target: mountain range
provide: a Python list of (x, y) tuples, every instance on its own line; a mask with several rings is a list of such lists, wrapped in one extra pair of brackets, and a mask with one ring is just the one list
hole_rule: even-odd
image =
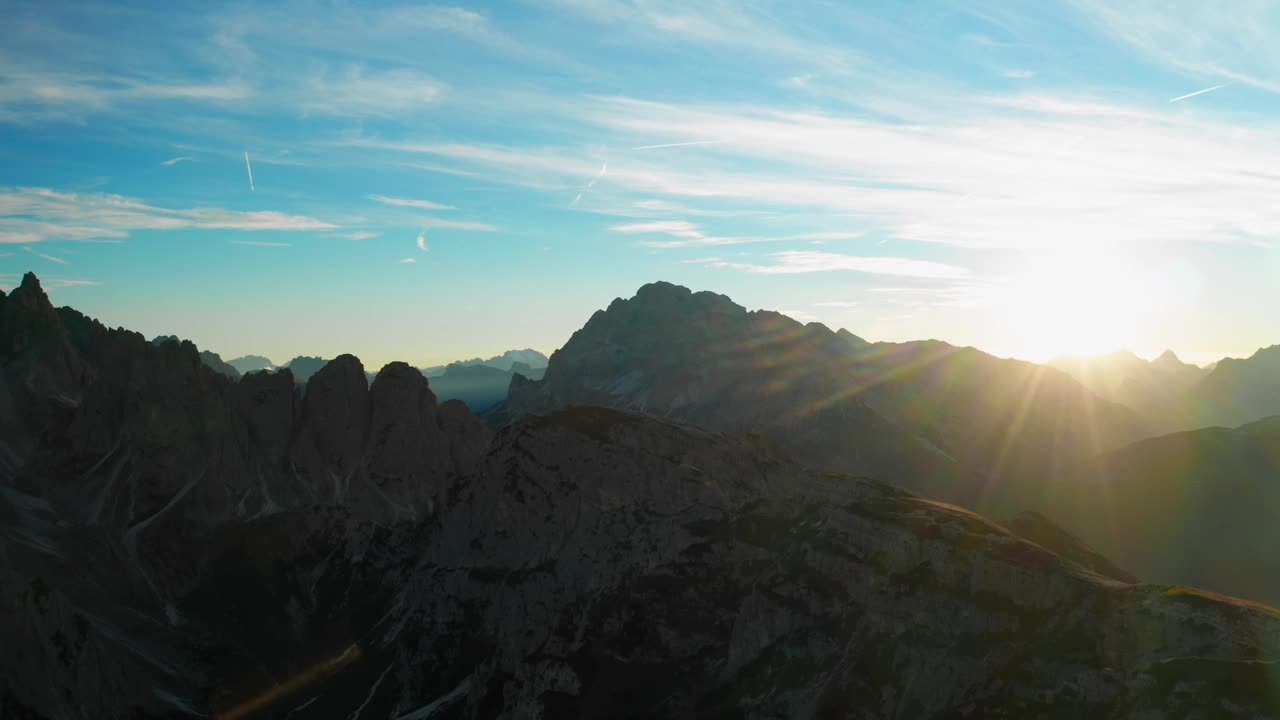
[(725, 432), (756, 431), (812, 466), (878, 477), (933, 497), (1002, 515), (1026, 509), (1049, 479), (1072, 476), (1097, 453), (1146, 435), (1140, 418), (1128, 408), (1099, 398), (1058, 370), (938, 342), (870, 343), (845, 331), (834, 332), (817, 322), (806, 325), (768, 310), (750, 312), (721, 295), (656, 282), (598, 312), (552, 356), (543, 381), (513, 383), (508, 400), (485, 415), (495, 428), (518, 418), (582, 403), (638, 410)]
[(1050, 365), (1067, 372), (1100, 396), (1129, 407), (1141, 415), (1154, 435), (1213, 426), (1234, 427), (1280, 414), (1280, 345), (1260, 349), (1249, 358), (1226, 358), (1204, 369), (1181, 361), (1169, 350), (1150, 362), (1128, 352), (1089, 357), (1060, 358), (1050, 361)]
[[(770, 313), (749, 313), (724, 297), (655, 283), (597, 313), (552, 358), (542, 381), (514, 374), (509, 398), (478, 419), (461, 401), (439, 402), (423, 372), (403, 363), (386, 364), (369, 383), (360, 360), (346, 354), (324, 364), (299, 388), (290, 369), (231, 378), (210, 368), (190, 341), (153, 342), (50, 303), (34, 274), (0, 301), (0, 644), (0, 716), (34, 720), (61, 718), (663, 718), (1272, 717), (1280, 710), (1274, 688), (1280, 613), (1270, 607), (1193, 587), (1145, 584), (1044, 512), (1016, 512), (1003, 524), (899, 485), (936, 489), (997, 506), (1017, 502), (1037, 452), (1051, 480), (1094, 467), (1151, 479), (1131, 486), (1138, 495), (1191, 457), (1214, 461), (1198, 439), (1154, 438), (1127, 445), (1125, 436), (1144, 432), (1131, 411), (1097, 397), (1064, 373), (938, 343), (876, 344)], [(1216, 439), (1223, 459), (1274, 446), (1269, 423)], [(1066, 455), (1098, 448), (1086, 463)], [(912, 475), (937, 470), (943, 482)]]
[[(441, 401), (460, 399), (473, 411), (486, 410), (505, 398), (514, 375), (519, 374), (528, 379), (541, 379), (547, 365), (547, 357), (535, 349), (508, 350), (501, 355), (486, 359), (476, 358), (444, 365), (421, 368), (420, 372), (431, 381), (431, 387)], [(276, 366), (270, 359), (263, 356), (250, 355), (236, 358), (224, 364), (215, 353), (204, 351), (201, 356), (210, 367), (236, 379), (239, 374), (260, 371), (275, 372), (283, 368), (289, 370), (295, 382), (304, 388), (308, 380), (330, 361), (321, 357), (298, 356), (282, 366)], [(377, 374), (366, 371), (367, 382), (372, 383)], [(166, 339), (178, 340), (173, 335)]]
[[(1053, 518), (1143, 578), (1204, 586), (1280, 604), (1280, 558), (1263, 550), (1269, 509), (1280, 506), (1280, 468), (1266, 454), (1280, 439), (1260, 432), (1275, 425), (1266, 421), (1234, 430), (1219, 428), (1155, 439), (1138, 412), (1098, 397), (1062, 371), (937, 342), (874, 343), (812, 323), (806, 326), (772, 312), (749, 312), (724, 297), (658, 282), (598, 312), (552, 358), (543, 382), (514, 382), (508, 400), (484, 415), (492, 426), (577, 405), (598, 405), (642, 411), (726, 432), (757, 431), (791, 456), (814, 466), (889, 480), (911, 490), (1003, 518), (1031, 509)], [(1134, 356), (1114, 356), (1099, 367), (1127, 367), (1182, 382), (1185, 394), (1196, 388), (1195, 370), (1169, 355), (1151, 364)], [(1272, 378), (1252, 360), (1221, 363), (1201, 382), (1246, 368), (1261, 378)], [(1224, 546), (1243, 553), (1239, 562), (1223, 560)]]

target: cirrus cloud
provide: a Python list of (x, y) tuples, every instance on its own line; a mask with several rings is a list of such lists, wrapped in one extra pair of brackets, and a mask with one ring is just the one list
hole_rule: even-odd
[(238, 211), (219, 208), (164, 208), (121, 195), (65, 193), (46, 188), (0, 188), (0, 243), (32, 243), (47, 240), (90, 240), (102, 238), (124, 238), (133, 230), (215, 229), (247, 231), (295, 231), (336, 229), (336, 225), (309, 217), (270, 211)]

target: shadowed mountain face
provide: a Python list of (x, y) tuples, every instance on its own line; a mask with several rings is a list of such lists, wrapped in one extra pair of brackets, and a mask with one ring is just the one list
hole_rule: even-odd
[(418, 370), (392, 362), (367, 386), (358, 359), (343, 355), (316, 372), (301, 398), (288, 372), (248, 375), (236, 383), (204, 366), (190, 343), (154, 346), (135, 333), (108, 329), (74, 311), (55, 312), (31, 275), (0, 306), (0, 644), (0, 712), (7, 718), (425, 718), (636, 717), (835, 718), (1072, 717), (1252, 717), (1273, 715), (1279, 617), (1268, 608), (1191, 590), (1130, 584), (1042, 517), (1015, 521), (1036, 543), (964, 510), (916, 497), (886, 483), (801, 468), (753, 434), (722, 435), (632, 412), (585, 406), (522, 420), (493, 436), (457, 403), (437, 404)]
[(759, 431), (795, 456), (815, 466), (873, 475), (930, 495), (1007, 515), (1040, 502), (1040, 485), (1048, 478), (1069, 477), (1096, 452), (1141, 436), (1142, 427), (1131, 411), (1099, 399), (1060, 371), (936, 342), (870, 344), (848, 333), (834, 333), (818, 323), (804, 325), (773, 312), (749, 312), (723, 296), (656, 282), (598, 312), (553, 356), (543, 382), (513, 384), (509, 399), (488, 415), (493, 425), (579, 403), (636, 409), (724, 431)]
[(1055, 519), (1076, 529), (1116, 561), (1152, 580), (1196, 585), (1267, 602), (1280, 603), (1280, 556), (1276, 551), (1275, 525), (1280, 513), (1280, 416), (1232, 429), (1208, 428), (1147, 439), (1103, 456), (1098, 472), (1078, 479), (1073, 488), (1062, 488), (1053, 505)]
[(1259, 350), (1247, 359), (1224, 358), (1194, 389), (1189, 398), (1193, 414), (1192, 419), (1197, 427), (1208, 425), (1234, 426), (1280, 414), (1280, 344)]

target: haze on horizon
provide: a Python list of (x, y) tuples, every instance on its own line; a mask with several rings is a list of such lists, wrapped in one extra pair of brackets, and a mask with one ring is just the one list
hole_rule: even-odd
[(147, 335), (178, 334), (225, 357), (358, 354), (372, 368), (397, 358), (424, 365), (527, 347), (550, 353), (595, 310), (653, 280), (665, 280), (879, 340), (937, 339), (1037, 361), (1127, 348), (1149, 358), (1169, 347), (1192, 363), (1248, 354), (1277, 341), (1271, 309), (1280, 305), (1277, 108), (1280, 6), (1260, 2), (1222, 14), (1190, 2), (944, 2), (925, 7), (769, 3), (691, 8), (682, 3), (561, 0), (549, 3), (478, 3), (467, 7), (293, 2), (270, 7), (8, 4), (0, 38), (0, 285), (9, 290), (27, 270), (36, 271), (55, 301)]

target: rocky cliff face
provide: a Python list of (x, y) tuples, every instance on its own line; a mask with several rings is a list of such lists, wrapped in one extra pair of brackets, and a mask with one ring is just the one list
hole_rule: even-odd
[(393, 362), (366, 389), (360, 362), (345, 355), (314, 374), (303, 398), (287, 372), (232, 381), (206, 368), (191, 345), (153, 346), (136, 334), (107, 329), (75, 312), (53, 313), (33, 277), (0, 302), (5, 458), (0, 488), (0, 715), (7, 718), (384, 718), (734, 717), (739, 718), (1021, 717), (1269, 717), (1277, 714), (1272, 670), (1280, 640), (1280, 619), (1272, 609), (1192, 590), (1132, 584), (1072, 543), (1042, 517), (1013, 523), (1037, 541), (953, 506), (922, 499), (883, 482), (802, 468), (754, 433), (719, 434), (633, 412), (585, 406), (520, 420), (493, 436), (459, 403), (436, 404), (422, 374)]

